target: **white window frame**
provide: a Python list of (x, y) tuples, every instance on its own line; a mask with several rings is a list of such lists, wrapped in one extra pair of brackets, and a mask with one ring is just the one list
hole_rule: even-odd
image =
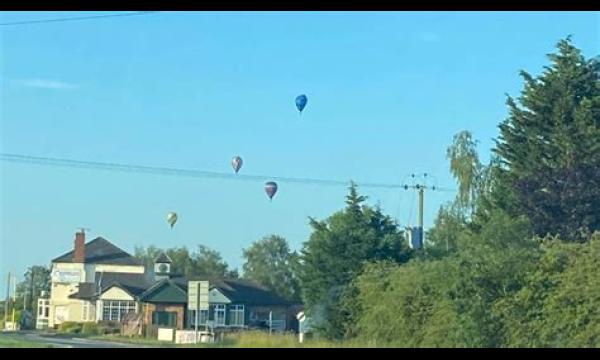
[[(132, 312), (137, 312), (137, 305), (135, 301), (119, 300), (103, 300), (101, 315), (101, 319), (104, 321), (121, 321), (123, 315)], [(109, 316), (104, 316), (106, 312)], [(116, 309), (116, 314), (113, 313)]]
[[(237, 305), (229, 305), (229, 314), (230, 312), (229, 319), (230, 319), (229, 324), (231, 326), (244, 326), (245, 318), (245, 309), (244, 305), (240, 304), (235, 304)], [(241, 320), (241, 323), (238, 321)]]
[[(215, 304), (214, 311), (214, 325), (217, 326), (225, 326), (226, 320), (226, 305), (224, 304)], [(222, 323), (220, 322), (219, 321), (219, 313), (222, 313)]]

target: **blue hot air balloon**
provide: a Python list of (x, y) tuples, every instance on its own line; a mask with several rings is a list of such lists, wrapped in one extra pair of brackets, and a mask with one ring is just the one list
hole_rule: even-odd
[(307, 103), (307, 99), (306, 95), (302, 94), (302, 95), (297, 96), (295, 100), (296, 107), (297, 107), (300, 113), (302, 112), (305, 107)]

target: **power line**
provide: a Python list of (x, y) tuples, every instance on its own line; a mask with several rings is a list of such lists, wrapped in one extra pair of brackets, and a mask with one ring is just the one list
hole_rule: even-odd
[[(59, 158), (38, 157), (25, 155), (1, 153), (0, 159), (9, 162), (52, 166), (85, 169), (89, 169), (135, 173), (141, 173), (182, 177), (217, 178), (224, 179), (248, 181), (280, 181), (280, 182), (322, 185), (337, 186), (348, 186), (351, 181), (344, 181), (309, 178), (254, 175), (238, 174), (189, 169), (158, 167), (124, 164), (83, 161)], [(358, 186), (369, 188), (408, 189), (418, 189), (418, 185), (375, 183), (357, 183)], [(437, 191), (447, 191), (454, 192), (454, 190), (436, 187), (430, 189)]]
[(58, 22), (76, 21), (98, 19), (102, 18), (123, 17), (146, 15), (157, 13), (159, 11), (137, 11), (139, 12), (125, 13), (114, 14), (98, 15), (88, 16), (74, 17), (62, 18), (50, 19), (32, 20), (12, 22), (4, 23), (0, 23), (0, 26), (10, 26), (23, 25), (36, 24)]

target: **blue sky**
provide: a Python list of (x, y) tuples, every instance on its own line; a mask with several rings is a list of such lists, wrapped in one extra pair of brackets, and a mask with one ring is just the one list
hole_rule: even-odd
[[(600, 12), (549, 12), (168, 12), (144, 16), (0, 27), (1, 152), (53, 157), (230, 172), (230, 159), (238, 153), (245, 161), (242, 173), (392, 183), (401, 182), (407, 174), (427, 172), (436, 176), (440, 186), (455, 187), (444, 152), (456, 132), (468, 128), (480, 142), (480, 152), (486, 160), (500, 121), (506, 116), (505, 93), (518, 95), (522, 82), (517, 73), (521, 68), (538, 75), (557, 41), (569, 34), (587, 57), (600, 54)], [(262, 182), (182, 178), (1, 163), (0, 280), (8, 270), (22, 274), (30, 264), (48, 264), (51, 259), (71, 249), (77, 227), (91, 228), (88, 239), (101, 235), (130, 252), (135, 245), (169, 247), (207, 245), (219, 251), (231, 266), (241, 268), (243, 249), (262, 236), (275, 233), (285, 236), (295, 250), (309, 237), (308, 216), (323, 218), (342, 207), (346, 188), (282, 183), (272, 203), (265, 196)], [(415, 219), (414, 192), (373, 189), (360, 190), (403, 224)], [(58, 12), (2, 12), (0, 22), (79, 16), (89, 14)], [(425, 225), (430, 225), (439, 206), (452, 198), (453, 194), (433, 192), (426, 197)], [(304, 92), (310, 100), (301, 118), (294, 107), (294, 97)], [(170, 209), (178, 212), (180, 220), (172, 232), (164, 219)]]

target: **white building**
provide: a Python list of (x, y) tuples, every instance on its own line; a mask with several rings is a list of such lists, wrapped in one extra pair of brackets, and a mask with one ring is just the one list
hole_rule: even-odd
[[(131, 301), (131, 296), (121, 288), (115, 288), (102, 294), (101, 299), (87, 299), (81, 294), (94, 294), (101, 288), (106, 288), (107, 282), (116, 276), (129, 279), (131, 283), (144, 288), (149, 281), (149, 277), (145, 272), (145, 268), (141, 260), (134, 257), (100, 236), (85, 244), (85, 232), (76, 232), (74, 249), (52, 260), (52, 273), (49, 303), (43, 302), (37, 306), (48, 306), (47, 322), (49, 327), (57, 327), (61, 322), (72, 321), (80, 322), (104, 320), (119, 320), (124, 313), (137, 310), (137, 305), (135, 301)], [(38, 312), (45, 313), (44, 309), (38, 308)]]

